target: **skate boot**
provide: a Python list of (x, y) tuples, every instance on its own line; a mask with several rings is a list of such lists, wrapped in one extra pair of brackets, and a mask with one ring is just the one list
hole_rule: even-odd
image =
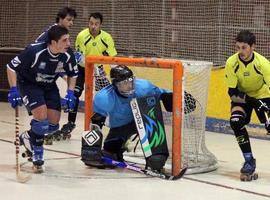
[(74, 122), (68, 122), (66, 125), (65, 123), (61, 129), (62, 137), (63, 140), (70, 139), (71, 137), (71, 133), (76, 126)]
[(43, 172), (43, 168), (42, 165), (44, 164), (43, 151), (44, 151), (43, 146), (33, 146), (33, 154), (32, 159), (33, 165), (33, 169), (35, 173), (41, 173)]
[(53, 143), (53, 134), (47, 134), (46, 136), (45, 134), (44, 141), (44, 145), (52, 145)]
[(55, 131), (52, 135), (54, 141), (60, 141), (62, 138), (62, 132), (60, 130), (56, 130), (58, 131)]
[(240, 171), (241, 172), (240, 179), (242, 181), (250, 181), (258, 179), (258, 175), (255, 171), (256, 167), (256, 160), (253, 158), (249, 159), (251, 160), (246, 160), (244, 164), (243, 165), (243, 166)]
[(22, 157), (24, 158), (27, 158), (29, 162), (30, 161), (31, 163), (32, 159), (32, 146), (30, 141), (30, 137), (28, 133), (28, 131), (25, 131), (21, 133), (19, 137), (20, 143), (20, 145), (23, 145), (25, 149), (26, 150), (22, 153)]

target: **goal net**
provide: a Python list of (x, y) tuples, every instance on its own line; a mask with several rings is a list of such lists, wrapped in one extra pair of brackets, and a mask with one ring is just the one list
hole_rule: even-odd
[[(200, 173), (215, 170), (217, 167), (217, 159), (207, 148), (205, 142), (205, 129), (206, 111), (208, 91), (208, 82), (212, 63), (193, 61), (184, 61), (163, 59), (149, 58), (112, 57), (95, 56), (90, 56), (86, 58), (86, 67), (85, 72), (86, 76), (85, 85), (85, 129), (88, 130), (90, 125), (90, 118), (92, 111), (92, 104), (93, 98), (96, 92), (94, 88), (100, 87), (100, 80), (106, 80), (104, 86), (108, 84), (110, 67), (105, 64), (113, 65), (124, 64), (130, 67), (137, 78), (143, 79), (147, 79), (160, 88), (168, 89), (173, 91), (173, 112), (167, 112), (162, 106), (162, 111), (167, 139), (170, 155), (165, 168), (171, 169), (174, 175), (178, 173), (181, 167), (188, 166), (188, 173)], [(126, 160), (142, 164), (144, 164), (143, 155), (140, 144), (136, 146), (137, 140), (133, 141), (133, 136), (128, 142), (126, 146), (128, 150), (124, 155)], [(107, 75), (103, 73), (95, 73), (97, 64), (103, 64)], [(190, 96), (185, 94), (186, 92), (192, 95), (196, 100), (196, 108), (188, 106), (195, 100)], [(109, 128), (103, 127), (103, 131), (105, 138)]]

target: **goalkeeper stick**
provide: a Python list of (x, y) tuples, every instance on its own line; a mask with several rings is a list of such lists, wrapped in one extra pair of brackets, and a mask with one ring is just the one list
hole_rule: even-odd
[(185, 167), (181, 170), (179, 174), (175, 176), (171, 175), (168, 175), (164, 173), (158, 172), (148, 169), (142, 169), (141, 167), (137, 166), (134, 164), (129, 164), (126, 162), (117, 161), (107, 157), (103, 156), (102, 157), (102, 161), (106, 164), (114, 166), (120, 168), (126, 169), (137, 172), (143, 174), (147, 175), (148, 176), (155, 177), (167, 180), (177, 180), (181, 178), (182, 178), (185, 173), (187, 169), (187, 167)]
[(31, 178), (31, 176), (29, 175), (25, 175), (27, 176), (22, 175), (20, 168), (19, 157), (20, 150), (19, 152), (19, 150), (20, 146), (19, 148), (20, 143), (19, 138), (19, 112), (18, 105), (15, 109), (15, 139), (16, 155), (16, 180), (21, 183), (24, 183), (30, 180)]

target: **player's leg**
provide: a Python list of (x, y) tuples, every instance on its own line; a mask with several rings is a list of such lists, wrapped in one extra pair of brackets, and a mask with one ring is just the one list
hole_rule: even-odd
[(46, 102), (47, 110), (47, 118), (49, 122), (49, 129), (44, 139), (44, 144), (49, 145), (53, 144), (53, 140), (60, 140), (62, 136), (61, 135), (59, 129), (59, 124), (61, 113), (61, 98), (60, 96), (58, 87), (55, 85), (44, 91), (44, 97)]
[(122, 161), (123, 161), (123, 154), (126, 149), (125, 147), (126, 143), (131, 136), (135, 134), (137, 134), (136, 124), (133, 122), (126, 125), (120, 127), (112, 128), (110, 130), (104, 142), (103, 148), (103, 152), (105, 156), (108, 156), (115, 160)]
[(65, 123), (61, 129), (61, 133), (63, 134), (63, 138), (70, 138), (71, 134), (70, 134), (76, 126), (76, 123), (75, 125), (78, 110), (79, 104), (79, 99), (84, 89), (85, 75), (85, 71), (83, 67), (78, 66), (79, 72), (76, 82), (76, 85), (74, 90), (74, 94), (76, 98), (75, 106), (73, 110), (74, 111), (69, 112), (68, 115), (68, 121), (66, 124)]
[(49, 127), (49, 122), (47, 119), (47, 108), (44, 104), (32, 110), (33, 118), (31, 121), (30, 126), (31, 124), (30, 137), (33, 148), (33, 152), (32, 161), (35, 166), (41, 166), (44, 164), (43, 149), (43, 145), (45, 134), (48, 133)]
[(232, 103), (230, 122), (230, 125), (233, 130), (237, 140), (239, 146), (243, 154), (245, 161), (240, 171), (241, 173), (240, 179), (243, 180), (251, 180), (251, 179), (254, 174), (256, 167), (256, 162), (254, 158), (252, 153), (251, 146), (248, 133), (245, 127), (245, 125), (249, 123), (251, 115), (252, 109), (252, 107), (247, 105), (242, 104), (236, 104)]
[[(47, 108), (45, 104), (44, 91), (43, 89), (35, 85), (26, 83), (19, 83), (20, 92), (23, 98), (23, 102), (27, 109), (32, 114), (33, 118), (31, 121), (30, 125), (31, 129), (27, 132), (28, 134), (29, 135), (24, 134), (24, 146), (30, 146), (32, 149), (32, 159), (33, 163), (35, 166), (39, 166), (43, 165), (44, 161), (43, 156), (43, 147), (44, 135), (48, 132), (49, 126), (49, 124), (47, 118)], [(28, 137), (26, 136), (29, 136), (30, 145), (26, 145), (26, 140)]]

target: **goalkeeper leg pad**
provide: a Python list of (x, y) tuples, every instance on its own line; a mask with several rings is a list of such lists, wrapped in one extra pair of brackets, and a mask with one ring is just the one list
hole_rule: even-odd
[(101, 131), (97, 130), (93, 130), (89, 131), (84, 131), (82, 135), (82, 142), (81, 155), (81, 159), (86, 165), (91, 166), (98, 167), (103, 165), (102, 160), (102, 152), (101, 148), (102, 144), (102, 139), (103, 137)]
[(161, 171), (163, 168), (166, 162), (168, 156), (160, 154), (156, 154), (158, 155), (153, 155), (147, 158), (146, 159), (146, 166), (151, 168), (153, 170), (157, 171)]

